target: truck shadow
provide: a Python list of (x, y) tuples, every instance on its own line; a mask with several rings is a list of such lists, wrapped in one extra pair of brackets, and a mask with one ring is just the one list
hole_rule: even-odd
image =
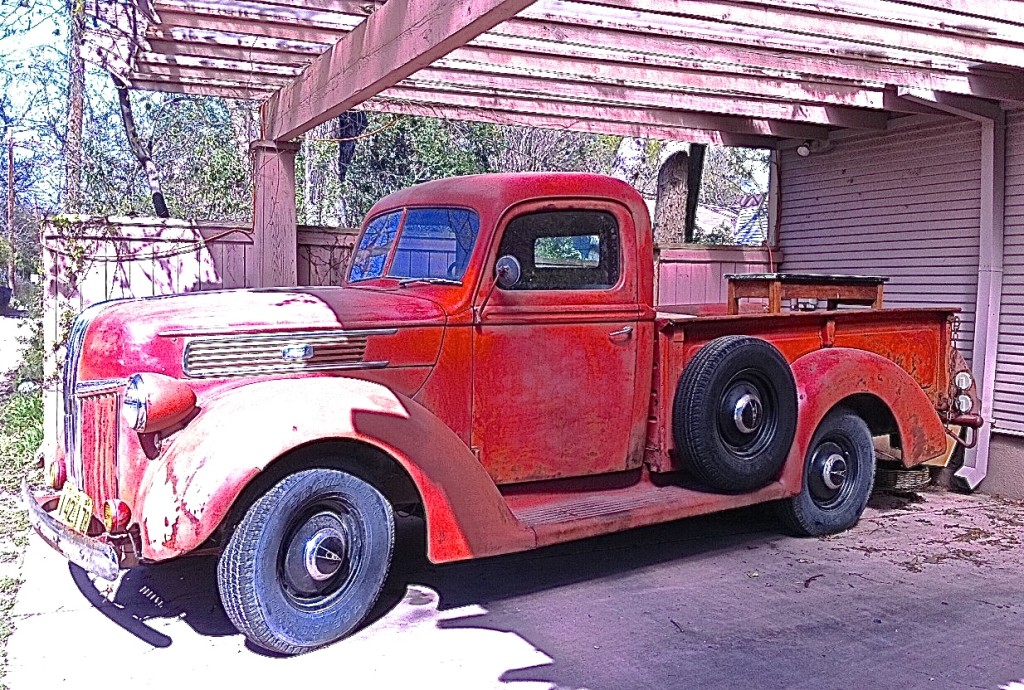
[[(452, 564), (434, 565), (426, 560), (423, 549), (424, 531), (421, 519), (400, 518), (392, 574), (366, 626), (387, 614), (404, 598), (408, 585), (424, 585), (439, 592), (441, 611), (473, 604), (485, 604), (598, 578), (605, 578), (665, 561), (727, 549), (762, 544), (779, 536), (774, 522), (766, 510), (755, 507), (712, 516), (700, 517), (514, 554)], [(109, 620), (153, 647), (168, 647), (173, 643), (170, 637), (146, 623), (155, 619), (180, 619), (201, 635), (215, 637), (238, 634), (221, 605), (217, 590), (216, 556), (200, 556), (159, 564), (141, 566), (124, 573), (113, 592), (104, 592), (104, 581), (96, 580), (75, 565), (69, 566), (72, 579), (84, 597)]]
[(181, 618), (199, 634), (207, 636), (221, 636), (238, 634), (225, 613), (218, 595), (216, 573), (217, 559), (211, 555), (178, 560), (170, 563), (137, 567), (124, 573), (112, 597), (105, 595), (103, 581), (94, 579), (78, 566), (69, 565), (73, 581), (86, 599), (104, 616), (142, 641), (155, 647), (169, 647), (173, 641), (170, 637), (146, 624), (147, 620)]
[[(785, 538), (769, 507), (755, 506), (547, 547), (533, 551), (436, 566), (425, 559), (423, 521), (407, 517), (399, 520), (397, 545), (391, 577), (365, 627), (371, 625), (397, 607), (411, 586), (427, 587), (439, 593), (439, 612), (474, 605), (489, 609), (500, 602), (586, 582), (618, 578), (663, 563), (743, 549), (773, 548), (776, 540)], [(72, 579), (85, 598), (109, 620), (153, 647), (169, 647), (174, 640), (146, 622), (161, 619), (180, 619), (202, 636), (219, 637), (238, 634), (222, 607), (217, 590), (216, 556), (201, 556), (127, 570), (111, 595), (102, 591), (102, 581), (95, 581), (77, 566), (70, 566)], [(485, 618), (442, 620), (438, 627), (489, 627)], [(903, 505), (881, 499), (882, 510), (899, 510)], [(253, 652), (266, 653), (251, 646)]]
[(612, 578), (661, 563), (739, 548), (757, 548), (783, 536), (774, 517), (763, 505), (707, 516), (692, 518), (546, 547), (532, 551), (463, 562), (435, 565), (425, 559), (421, 545), (424, 539), (421, 523), (408, 525), (402, 550), (397, 553), (388, 592), (396, 595), (411, 584), (426, 585), (441, 594), (440, 610), (476, 604), (483, 605), (592, 580)]

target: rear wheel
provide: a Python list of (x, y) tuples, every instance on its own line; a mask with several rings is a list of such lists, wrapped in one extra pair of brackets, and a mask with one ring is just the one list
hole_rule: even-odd
[(218, 565), (218, 583), (225, 610), (236, 627), (257, 646), (280, 653), (297, 655), (341, 638), (355, 630), (369, 614), (382, 589), (389, 570), (394, 547), (394, 519), (390, 504), (373, 486), (349, 474), (335, 470), (313, 469), (287, 476), (251, 505), (232, 535)]
[(857, 523), (869, 500), (874, 481), (875, 457), (871, 433), (866, 423), (853, 412), (843, 408), (837, 408), (826, 415), (816, 430), (806, 456), (802, 490), (798, 495), (779, 503), (780, 518), (791, 533), (807, 536), (818, 536), (840, 532), (852, 527)]

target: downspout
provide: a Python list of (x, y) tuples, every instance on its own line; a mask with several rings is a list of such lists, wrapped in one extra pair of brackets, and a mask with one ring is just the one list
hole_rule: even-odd
[(913, 89), (899, 89), (900, 97), (955, 115), (981, 123), (981, 183), (978, 276), (972, 365), (981, 394), (981, 414), (987, 423), (979, 431), (977, 446), (965, 452), (964, 465), (956, 474), (973, 490), (981, 483), (987, 473), (993, 422), (992, 418), (1002, 291), (1005, 200), (1006, 130), (1005, 114), (999, 105), (988, 101), (938, 92)]

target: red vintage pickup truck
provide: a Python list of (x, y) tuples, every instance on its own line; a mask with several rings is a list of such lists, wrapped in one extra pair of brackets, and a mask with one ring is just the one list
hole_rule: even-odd
[(980, 426), (975, 382), (951, 342), (954, 314), (950, 309), (836, 309), (728, 314), (725, 305), (653, 306), (654, 261), (650, 217), (640, 194), (620, 181), (589, 174), (519, 174), (448, 179), (416, 186), (380, 200), (366, 218), (344, 286), (227, 291), (99, 304), (86, 310), (72, 327), (63, 374), (64, 439), (45, 461), (53, 495), (35, 496), (25, 487), (33, 527), (75, 564), (110, 580), (123, 568), (201, 553), (219, 552), (218, 587), (229, 618), (257, 645), (284, 653), (300, 653), (340, 638), (358, 628), (374, 604), (390, 571), (397, 512), (423, 515), (428, 558), (438, 563), (505, 553), (761, 502), (775, 502), (785, 527), (804, 535), (828, 534), (854, 526), (869, 499), (875, 468), (873, 436), (889, 435), (909, 467), (945, 454), (949, 425)]

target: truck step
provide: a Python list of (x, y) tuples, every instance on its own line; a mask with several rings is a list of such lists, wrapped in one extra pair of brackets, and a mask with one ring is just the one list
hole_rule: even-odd
[(648, 481), (642, 481), (627, 487), (588, 490), (568, 495), (564, 492), (518, 492), (505, 495), (506, 502), (517, 519), (535, 531), (538, 546), (619, 531), (645, 525), (755, 504), (785, 497), (785, 491), (780, 483), (774, 482), (752, 493), (736, 495), (710, 493), (676, 486), (658, 486)]

